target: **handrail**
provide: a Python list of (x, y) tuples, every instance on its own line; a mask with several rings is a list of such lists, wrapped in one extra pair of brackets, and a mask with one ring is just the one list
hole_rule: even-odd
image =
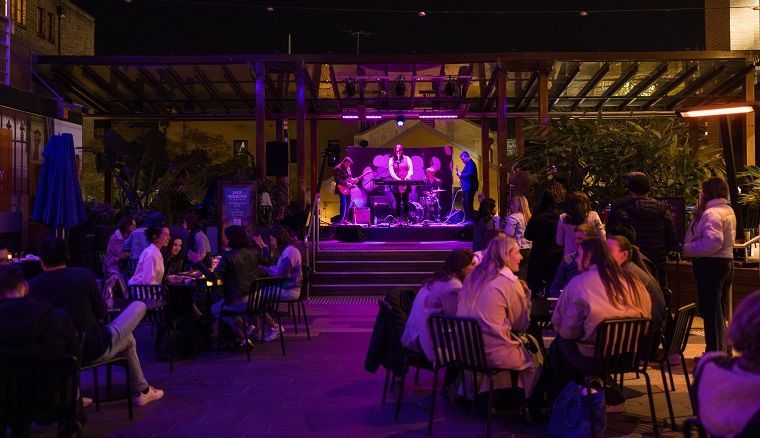
[(305, 240), (306, 252), (306, 264), (311, 267), (313, 273), (316, 271), (316, 258), (319, 242), (319, 227), (320, 223), (319, 208), (319, 194), (316, 194), (314, 203), (311, 211), (308, 216), (306, 228)]

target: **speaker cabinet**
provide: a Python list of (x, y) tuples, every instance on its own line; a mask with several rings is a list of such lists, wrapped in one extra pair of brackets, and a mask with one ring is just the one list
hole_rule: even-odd
[(266, 143), (266, 176), (288, 176), (289, 157), (288, 159), (289, 145), (285, 142), (281, 142), (274, 141)]

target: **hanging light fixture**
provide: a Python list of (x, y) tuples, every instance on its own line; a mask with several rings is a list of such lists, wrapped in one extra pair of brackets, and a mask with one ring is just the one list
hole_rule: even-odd
[(397, 126), (401, 127), (404, 126), (405, 121), (405, 117), (401, 114), (399, 114), (396, 118), (396, 122)]

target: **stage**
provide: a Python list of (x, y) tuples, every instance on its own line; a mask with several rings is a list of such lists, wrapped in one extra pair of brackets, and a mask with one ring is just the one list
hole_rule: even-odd
[(419, 224), (387, 226), (379, 225), (375, 226), (361, 225), (337, 225), (323, 226), (321, 232), (321, 239), (328, 240), (335, 240), (345, 242), (362, 242), (366, 241), (377, 242), (430, 242), (453, 241), (472, 242), (472, 227), (459, 224), (453, 225), (432, 223), (428, 225)]

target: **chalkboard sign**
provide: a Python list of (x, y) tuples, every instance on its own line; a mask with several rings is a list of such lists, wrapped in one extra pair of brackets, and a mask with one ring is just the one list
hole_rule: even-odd
[(675, 225), (677, 241), (682, 244), (684, 240), (686, 223), (686, 217), (685, 200), (681, 197), (672, 197), (670, 198), (655, 198), (658, 200), (666, 204), (671, 212)]
[(256, 215), (258, 203), (257, 191), (255, 182), (220, 182), (219, 211), (219, 217), (220, 225), (219, 229), (220, 243), (220, 248), (222, 248), (221, 241), (225, 228), (231, 225), (239, 225), (245, 228), (250, 237), (253, 233), (256, 225)]

